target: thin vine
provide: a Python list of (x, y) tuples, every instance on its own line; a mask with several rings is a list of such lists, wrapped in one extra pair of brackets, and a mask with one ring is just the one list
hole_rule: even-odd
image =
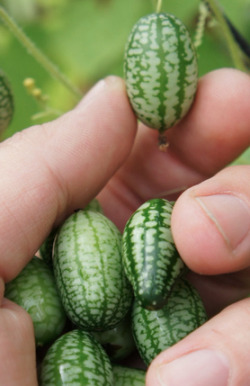
[(206, 0), (211, 10), (218, 22), (224, 34), (228, 48), (232, 58), (235, 67), (240, 70), (245, 72), (249, 72), (243, 61), (241, 52), (227, 23), (225, 19), (218, 3), (216, 0)]
[(61, 83), (79, 100), (82, 96), (82, 92), (78, 88), (74, 86), (68, 78), (62, 73), (60, 71), (55, 64), (51, 62), (45, 54), (39, 49), (35, 45), (27, 36), (21, 29), (17, 24), (8, 14), (2, 6), (0, 6), (0, 17), (9, 29), (18, 40), (34, 58), (50, 75), (56, 79)]

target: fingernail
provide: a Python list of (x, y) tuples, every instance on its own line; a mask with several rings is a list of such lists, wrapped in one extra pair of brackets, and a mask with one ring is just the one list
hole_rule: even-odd
[(191, 386), (227, 386), (229, 375), (229, 367), (227, 359), (222, 354), (212, 350), (207, 349), (203, 349), (183, 356), (167, 364), (160, 365), (157, 370), (157, 374), (158, 386), (180, 386), (184, 385)]
[(120, 77), (112, 75), (110, 75), (105, 78), (104, 77), (104, 82), (109, 86), (115, 88), (124, 88), (125, 86), (125, 84)]
[(234, 251), (242, 242), (246, 237), (250, 231), (250, 210), (247, 204), (240, 198), (230, 194), (204, 196), (196, 197), (196, 200), (210, 220), (214, 224), (228, 246)]

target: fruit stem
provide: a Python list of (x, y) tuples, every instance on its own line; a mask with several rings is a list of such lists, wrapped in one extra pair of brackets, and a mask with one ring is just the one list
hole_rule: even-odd
[(165, 152), (167, 149), (169, 145), (165, 132), (161, 133), (159, 133), (158, 142), (158, 144), (159, 150)]
[(157, 2), (156, 9), (156, 13), (160, 13), (161, 12), (162, 4), (162, 0), (158, 0)]
[(216, 0), (207, 0), (207, 4), (208, 3), (210, 8), (215, 16), (221, 27), (225, 37), (231, 56), (235, 67), (240, 70), (245, 72), (247, 71), (246, 67), (243, 62), (240, 51), (236, 43), (228, 25), (225, 19), (218, 3)]
[(70, 80), (62, 73), (60, 71), (48, 58), (41, 50), (36, 47), (34, 43), (30, 40), (17, 24), (8, 14), (2, 6), (0, 6), (0, 17), (11, 32), (33, 57), (50, 75), (56, 79), (61, 83), (79, 100), (82, 96), (82, 92), (72, 84)]

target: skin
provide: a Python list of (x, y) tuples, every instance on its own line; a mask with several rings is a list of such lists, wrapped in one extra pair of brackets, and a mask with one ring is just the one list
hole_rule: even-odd
[[(244, 200), (247, 215), (250, 210), (250, 166), (224, 167), (250, 145), (249, 121), (250, 77), (236, 70), (222, 69), (208, 74), (200, 80), (196, 99), (190, 112), (182, 122), (168, 132), (169, 148), (165, 154), (157, 149), (157, 132), (139, 125), (128, 102), (123, 81), (115, 77), (110, 77), (98, 83), (85, 97), (76, 108), (53, 122), (27, 129), (0, 144), (0, 202), (1, 206), (0, 227), (0, 293), (1, 297), (0, 320), (0, 385), (37, 386), (35, 366), (35, 349), (32, 323), (28, 315), (19, 307), (4, 298), (4, 283), (14, 278), (31, 258), (53, 227), (57, 226), (75, 209), (83, 207), (97, 194), (107, 216), (122, 230), (131, 213), (144, 201), (153, 197), (164, 197), (177, 200), (172, 217), (173, 237), (184, 261), (193, 270), (189, 277), (200, 291), (211, 319), (199, 329), (155, 359), (148, 370), (147, 385), (158, 385), (157, 369), (164, 363), (168, 363), (188, 352), (201, 348), (214, 348), (227, 356), (230, 367), (229, 385), (246, 385), (250, 378), (250, 368), (244, 364), (250, 353), (250, 333), (249, 322), (250, 300), (245, 298), (249, 292), (250, 238), (247, 231), (243, 240), (227, 241), (234, 234), (229, 227), (225, 213), (220, 214), (222, 223), (226, 228), (226, 235), (221, 233), (221, 229), (195, 198), (229, 193)], [(241, 221), (232, 221), (232, 227), (236, 228)], [(248, 215), (244, 224), (248, 227)]]

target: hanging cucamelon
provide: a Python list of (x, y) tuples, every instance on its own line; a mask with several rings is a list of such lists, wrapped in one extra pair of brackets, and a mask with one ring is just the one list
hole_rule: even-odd
[(142, 17), (134, 26), (129, 36), (125, 51), (124, 68), (125, 79), (128, 96), (135, 112), (138, 118), (145, 124), (150, 127), (159, 131), (159, 142), (162, 149), (166, 144), (165, 131), (174, 125), (183, 118), (188, 111), (193, 101), (196, 91), (198, 74), (196, 53), (186, 26), (175, 16), (168, 13), (154, 13)]
[(142, 307), (149, 309), (160, 309), (166, 302), (169, 294), (176, 280), (184, 271), (186, 267), (179, 255), (175, 246), (172, 236), (170, 224), (173, 204), (164, 199), (156, 198), (148, 201), (143, 204), (135, 211), (126, 224), (123, 234), (123, 262), (126, 274), (132, 285), (135, 297)]

